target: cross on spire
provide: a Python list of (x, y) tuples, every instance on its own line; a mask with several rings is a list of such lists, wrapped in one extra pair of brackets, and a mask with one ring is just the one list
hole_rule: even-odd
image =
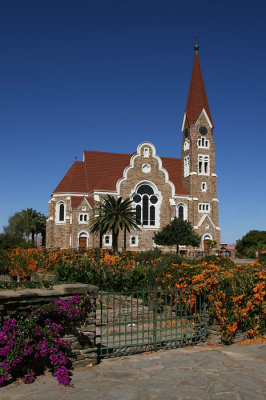
[(199, 50), (199, 46), (197, 42), (198, 36), (196, 33), (195, 37), (195, 41), (194, 50), (196, 51), (196, 55), (198, 50)]

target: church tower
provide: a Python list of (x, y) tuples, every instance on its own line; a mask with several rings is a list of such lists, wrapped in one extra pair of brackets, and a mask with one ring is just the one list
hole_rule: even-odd
[(202, 248), (207, 240), (215, 240), (219, 246), (220, 240), (220, 230), (218, 222), (217, 176), (215, 170), (215, 147), (213, 133), (214, 127), (210, 111), (201, 69), (198, 52), (199, 47), (196, 43), (194, 47), (195, 51), (195, 55), (188, 96), (182, 127), (183, 138), (182, 147), (183, 183), (190, 195), (188, 207), (188, 219), (192, 224), (195, 230), (202, 238)]

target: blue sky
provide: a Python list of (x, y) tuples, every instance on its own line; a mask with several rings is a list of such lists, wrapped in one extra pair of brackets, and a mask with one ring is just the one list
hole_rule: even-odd
[(266, 4), (264, 0), (244, 1), (181, 1), (173, 0), (153, 1), (73, 0), (2, 0), (0, 4), (0, 125), (1, 140), (0, 175), (1, 192), (0, 201), (0, 231), (14, 212), (31, 207), (47, 215), (49, 197), (74, 161), (74, 156), (81, 160), (84, 149), (125, 153), (133, 153), (140, 142), (147, 140), (153, 142), (160, 156), (181, 157), (181, 124), (186, 103), (194, 55), (194, 34), (198, 34), (200, 60), (212, 116), (215, 125), (216, 167), (218, 178), (218, 197), (220, 201), (221, 240), (232, 243), (252, 229), (266, 230), (266, 180), (265, 175), (266, 131), (265, 127), (266, 105), (266, 81), (265, 76), (266, 54)]

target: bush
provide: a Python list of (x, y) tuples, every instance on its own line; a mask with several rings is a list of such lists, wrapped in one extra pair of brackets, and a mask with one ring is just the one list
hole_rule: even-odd
[(266, 267), (266, 251), (262, 251), (264, 252), (260, 253), (259, 257), (257, 261), (257, 262), (261, 264), (265, 267)]
[(220, 258), (220, 264), (217, 257), (212, 264), (202, 259), (199, 264), (192, 266), (185, 263), (169, 266), (168, 271), (159, 276), (157, 280), (161, 289), (174, 286), (191, 294), (192, 298), (199, 295), (204, 295), (207, 301), (209, 316), (220, 324), (221, 328), (221, 335), (224, 342), (228, 344), (232, 343), (233, 338), (238, 330), (248, 332), (249, 337), (265, 333), (266, 329), (265, 324), (265, 309), (264, 304), (266, 292), (265, 287), (266, 276), (264, 267), (258, 263), (251, 265), (228, 265), (227, 259)]
[(9, 269), (10, 265), (9, 260), (9, 251), (7, 250), (0, 249), (0, 275), (4, 275), (9, 274)]
[(66, 329), (80, 322), (86, 316), (87, 312), (90, 308), (90, 299), (86, 296), (82, 298), (79, 296), (74, 296), (69, 300), (56, 300), (44, 306), (35, 308), (30, 312), (24, 312), (18, 319), (10, 318), (5, 320), (0, 334), (0, 386), (2, 386), (11, 379), (22, 378), (25, 383), (32, 383), (35, 379), (36, 375), (42, 374), (47, 367), (51, 369), (59, 384), (64, 385), (68, 385), (70, 381), (68, 368), (70, 364), (68, 357), (71, 353), (69, 343), (65, 342), (62, 338)]

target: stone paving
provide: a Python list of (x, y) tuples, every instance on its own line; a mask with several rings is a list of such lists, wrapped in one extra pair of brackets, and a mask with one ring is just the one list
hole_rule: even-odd
[(104, 360), (98, 365), (91, 368), (78, 368), (74, 371), (70, 387), (61, 387), (51, 375), (39, 378), (32, 385), (26, 385), (22, 383), (14, 383), (0, 389), (0, 400), (19, 400), (23, 399), (54, 400), (68, 399), (79, 400), (88, 399), (111, 400), (115, 399), (132, 400), (170, 400), (174, 399), (213, 400), (266, 400), (266, 344), (255, 344), (253, 345), (236, 345), (214, 348), (199, 346), (192, 348), (170, 350), (156, 353), (140, 354), (132, 356)]

